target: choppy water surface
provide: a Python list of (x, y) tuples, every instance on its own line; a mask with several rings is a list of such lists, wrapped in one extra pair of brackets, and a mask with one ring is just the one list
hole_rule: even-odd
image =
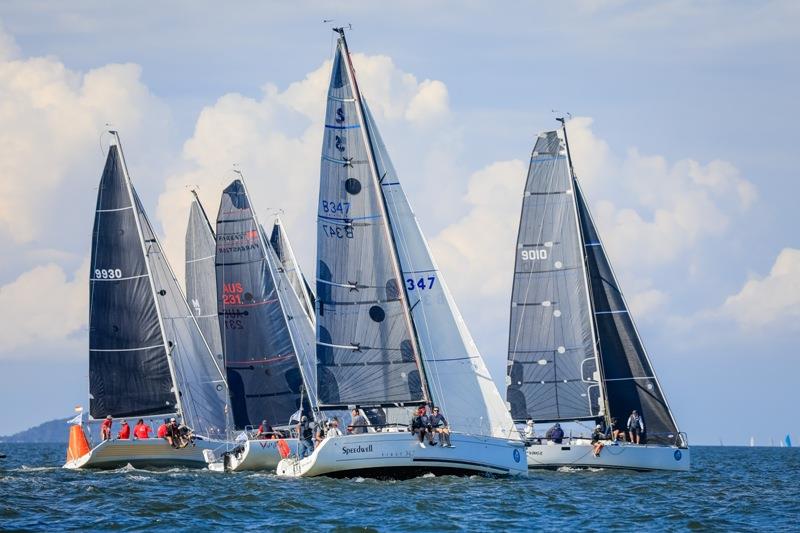
[(603, 470), (534, 472), (526, 479), (428, 477), (396, 482), (364, 479), (336, 480), (326, 478), (285, 480), (268, 474), (226, 474), (188, 470), (146, 471), (127, 468), (108, 472), (67, 471), (59, 467), (65, 458), (63, 445), (0, 445), (9, 458), (0, 459), (0, 529), (136, 529), (148, 527), (236, 529), (291, 528), (295, 529), (450, 530), (533, 528), (549, 530), (602, 529), (710, 529), (743, 530), (757, 528), (796, 530), (800, 521), (800, 449), (694, 447), (692, 452), (693, 468), (690, 473), (643, 473)]

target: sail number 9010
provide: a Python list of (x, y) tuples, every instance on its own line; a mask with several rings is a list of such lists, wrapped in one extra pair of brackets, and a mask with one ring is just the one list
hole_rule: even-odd
[(117, 279), (122, 278), (122, 273), (121, 269), (94, 269), (94, 279)]
[(522, 260), (526, 261), (545, 260), (549, 257), (546, 249), (540, 249), (522, 250), (521, 253)]

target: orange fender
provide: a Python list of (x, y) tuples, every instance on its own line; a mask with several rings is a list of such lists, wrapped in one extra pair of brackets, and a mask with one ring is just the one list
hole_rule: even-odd
[(71, 461), (79, 458), (90, 452), (90, 447), (81, 425), (71, 425), (70, 430), (69, 441), (67, 453), (67, 461)]
[(280, 438), (277, 443), (277, 447), (282, 458), (285, 459), (289, 457), (291, 453), (290, 447), (286, 441)]

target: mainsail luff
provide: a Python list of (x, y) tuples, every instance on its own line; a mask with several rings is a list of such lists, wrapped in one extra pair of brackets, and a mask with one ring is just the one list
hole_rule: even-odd
[(580, 228), (574, 197), (574, 188), (565, 140), (560, 130), (540, 134), (534, 147), (523, 198), (517, 242), (510, 314), (507, 397), (514, 420), (561, 421), (598, 418), (601, 412), (597, 353)]
[(361, 100), (342, 29), (336, 29), (340, 34), (335, 53), (329, 90), (322, 153), (318, 218), (317, 319), (317, 375), (320, 406), (326, 409), (338, 409), (357, 404), (364, 407), (411, 405), (428, 402), (429, 396), (416, 336), (401, 282), (400, 269), (374, 159), (373, 147), (366, 128)]
[(315, 319), (314, 302), (314, 296), (301, 270), (287, 235), (280, 217), (276, 216), (273, 225), (272, 231), (270, 235), (269, 241), (278, 259), (282, 265), (287, 279), (293, 288), (309, 320), (313, 324)]

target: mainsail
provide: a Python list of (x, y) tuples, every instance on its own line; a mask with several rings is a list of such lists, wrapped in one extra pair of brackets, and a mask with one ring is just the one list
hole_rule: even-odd
[(283, 272), (291, 285), (306, 314), (313, 323), (315, 314), (314, 307), (314, 296), (308, 283), (300, 268), (282, 222), (279, 217), (276, 216), (270, 236), (270, 243), (282, 266)]
[(517, 436), (504, 401), (491, 377), (433, 257), (413, 211), (400, 183), (398, 177), (368, 106), (363, 101), (368, 135), (374, 149), (375, 159), (402, 272), (406, 292), (419, 342), (423, 364), (428, 379), (432, 402), (442, 408), (453, 430), (471, 434), (486, 434), (498, 437), (513, 438)]
[(617, 417), (622, 425), (634, 409), (642, 415), (645, 422), (648, 442), (655, 443), (674, 444), (678, 435), (678, 429), (634, 323), (597, 231), (577, 180), (575, 180), (576, 198), (583, 233), (595, 321), (599, 342), (601, 363), (609, 416)]
[(194, 197), (191, 205), (185, 240), (185, 276), (187, 301), (191, 310), (195, 317), (203, 335), (220, 365), (224, 365), (222, 346), (217, 308), (215, 257), (215, 233), (197, 196), (192, 190)]
[(530, 418), (540, 421), (591, 419), (601, 414), (596, 355), (580, 230), (575, 208), (573, 180), (570, 171), (564, 139), (560, 130), (541, 134), (534, 146), (524, 193), (517, 244), (511, 306), (508, 360), (508, 384), (507, 395), (513, 419), (520, 421)]
[(317, 242), (317, 373), (320, 407), (333, 409), (356, 405), (367, 407), (420, 404), (428, 401), (427, 388), (405, 292), (380, 186), (382, 176), (378, 175), (361, 105), (359, 93), (343, 35), (337, 44), (327, 99), (321, 166)]
[[(90, 387), (92, 416), (143, 416), (177, 411), (196, 433), (208, 436), (223, 436), (226, 430), (227, 390), (221, 371), (201, 333), (128, 176), (118, 137), (113, 133), (116, 143), (110, 149), (99, 193), (93, 246), (90, 323)], [(152, 377), (157, 377), (163, 403), (157, 409), (152, 409)], [(132, 295), (126, 288), (137, 280), (142, 280), (147, 284)], [(145, 335), (148, 345), (139, 344)], [(117, 213), (118, 217), (110, 218), (108, 213)]]
[[(311, 332), (310, 324), (302, 308), (283, 310), (288, 293), (295, 294), (288, 282), (276, 281), (278, 261), (258, 223), (243, 182), (237, 178), (223, 192), (217, 219), (216, 245), (216, 264), (219, 318), (235, 428), (240, 429), (258, 424), (264, 418), (274, 425), (286, 425), (301, 405), (301, 396), (308, 402), (310, 392), (304, 385), (304, 378), (300, 368), (293, 333), (304, 323)], [(310, 352), (310, 332), (305, 347)], [(303, 346), (299, 338), (298, 345)]]

